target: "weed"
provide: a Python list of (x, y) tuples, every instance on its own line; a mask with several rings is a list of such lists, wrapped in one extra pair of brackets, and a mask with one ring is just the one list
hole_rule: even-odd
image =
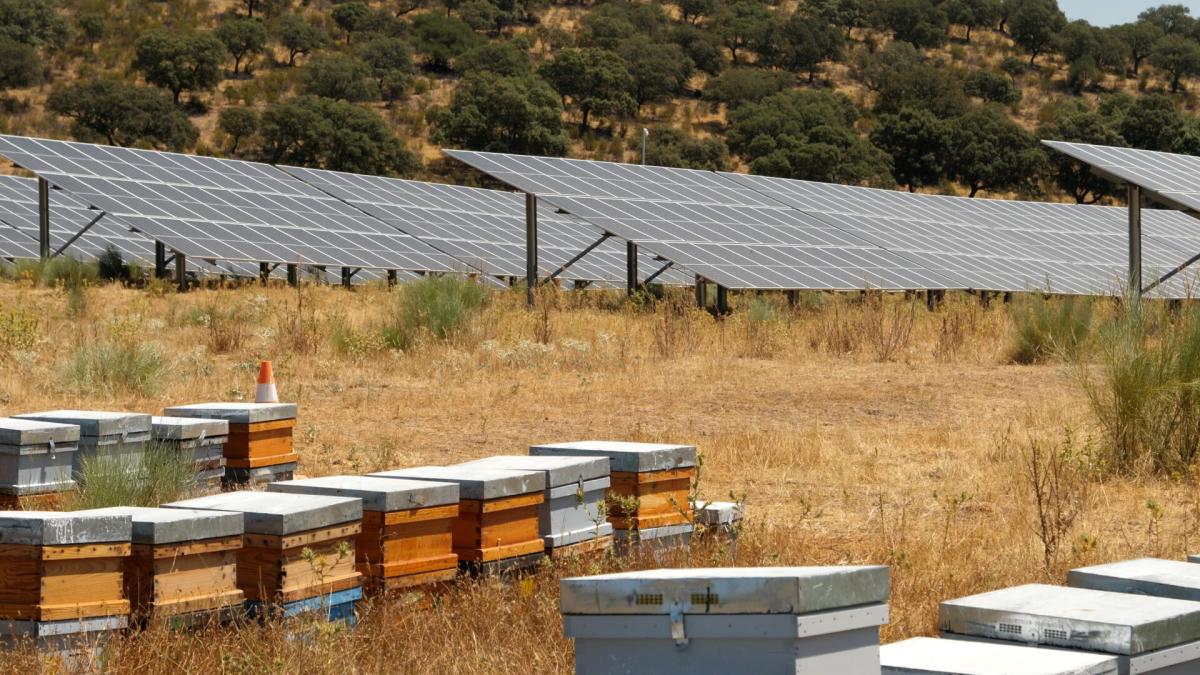
[(480, 284), (472, 280), (451, 275), (429, 276), (400, 287), (397, 302), (387, 324), (383, 330), (383, 340), (389, 348), (403, 350), (410, 349), (423, 335), (438, 340), (447, 340), (462, 333), (485, 305), (488, 299), (488, 291)]
[(155, 506), (179, 499), (195, 486), (195, 470), (192, 458), (167, 444), (150, 441), (140, 457), (121, 454), (119, 448), (112, 454), (88, 456), (83, 459), (77, 480), (80, 487), (69, 499), (73, 509), (89, 509), (119, 506)]
[(155, 343), (105, 341), (85, 343), (76, 348), (65, 368), (64, 376), (72, 386), (88, 392), (108, 394), (122, 393), (151, 394), (161, 386), (161, 380), (168, 368), (168, 361)]
[(914, 326), (917, 302), (913, 299), (891, 302), (881, 293), (868, 293), (863, 299), (863, 308), (861, 325), (863, 334), (873, 349), (878, 360), (882, 362), (890, 361), (908, 348)]
[[(1022, 474), (1032, 496), (1034, 511), (1034, 532), (1040, 543), (1045, 574), (1054, 576), (1060, 549), (1069, 536), (1088, 501), (1092, 465), (1090, 444), (1086, 443), (1079, 449), (1072, 430), (1066, 429), (1060, 442), (1053, 443), (1029, 434), (1020, 442)], [(1013, 441), (1007, 434), (1003, 442), (1007, 444)]]
[(1013, 326), (1013, 344), (1009, 356), (1010, 362), (1022, 364), (1040, 363), (1055, 358), (1070, 358), (1076, 355), (1088, 336), (1091, 328), (1093, 311), (1092, 301), (1088, 298), (1072, 297), (1051, 301), (1038, 294), (1030, 294), (1027, 298), (1011, 304), (1010, 314)]
[(21, 308), (17, 308), (0, 314), (0, 360), (11, 357), (18, 352), (28, 352), (35, 346), (41, 335), (39, 317), (34, 312)]
[(755, 296), (749, 304), (745, 313), (745, 326), (748, 349), (748, 356), (759, 358), (769, 357), (774, 351), (773, 345), (774, 341), (773, 335), (776, 322), (776, 313), (772, 304), (762, 296)]

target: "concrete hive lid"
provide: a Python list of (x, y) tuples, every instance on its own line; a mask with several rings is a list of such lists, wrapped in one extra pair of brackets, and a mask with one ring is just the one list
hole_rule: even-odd
[(161, 545), (230, 537), (242, 535), (244, 530), (242, 515), (234, 512), (188, 509), (141, 507), (112, 507), (92, 510), (87, 513), (121, 515), (129, 515), (132, 520), (132, 541), (136, 544)]
[(229, 428), (229, 421), (225, 419), (155, 416), (152, 419), (152, 435), (155, 440), (186, 440), (197, 439), (202, 436), (208, 438), (228, 436)]
[(297, 405), (292, 403), (213, 402), (169, 407), (164, 410), (164, 416), (191, 417), (222, 419), (232, 423), (254, 423), (297, 418)]
[(1068, 585), (1079, 588), (1138, 594), (1195, 601), (1200, 601), (1200, 565), (1188, 562), (1151, 558), (1142, 558), (1075, 569), (1069, 572)]
[(953, 634), (1081, 649), (1089, 651), (1132, 656), (1179, 644), (1200, 640), (1200, 603), (1182, 600), (1040, 584), (1029, 584), (942, 602), (939, 607), (939, 625), (942, 631)]
[(13, 511), (0, 513), (0, 544), (12, 544), (44, 546), (130, 542), (132, 529), (131, 517), (127, 515), (97, 513), (88, 511), (70, 512)]
[(364, 511), (389, 512), (459, 503), (459, 484), (452, 482), (441, 482), (421, 480), (410, 480), (369, 476), (350, 476), (342, 475), (269, 483), (267, 489), (272, 492), (331, 495), (335, 496), (356, 497), (362, 499)]
[(1116, 675), (1118, 671), (1118, 657), (1093, 653), (971, 641), (919, 637), (881, 646), (880, 659), (884, 675), (1031, 675)]
[(601, 456), (533, 456), (504, 455), (489, 457), (460, 464), (455, 466), (470, 466), (484, 468), (527, 471), (541, 471), (545, 474), (548, 487), (556, 487), (609, 476), (609, 458)]
[(458, 465), (446, 467), (432, 466), (416, 467), (368, 474), (375, 477), (455, 482), (459, 485), (459, 499), (478, 500), (488, 500), (544, 491), (546, 484), (545, 474), (541, 471), (525, 471), (494, 469)]
[(73, 424), (69, 424), (14, 417), (2, 417), (0, 421), (0, 445), (18, 446), (39, 445), (50, 443), (73, 443), (78, 441), (80, 436), (80, 426)]
[(530, 447), (529, 454), (534, 456), (549, 455), (566, 455), (605, 456), (610, 459), (610, 470), (616, 472), (648, 472), (693, 467), (696, 463), (696, 446), (646, 443), (590, 440), (563, 443), (535, 445)]
[(699, 522), (706, 525), (730, 525), (742, 519), (744, 515), (744, 505), (736, 502), (711, 501), (709, 502), (697, 500), (694, 505), (695, 518)]
[(74, 410), (54, 410), (35, 413), (22, 414), (13, 416), (22, 419), (77, 425), (80, 429), (80, 435), (84, 437), (99, 437), (114, 436), (127, 433), (140, 433), (149, 432), (151, 428), (151, 415), (142, 413)]
[(598, 615), (668, 614), (677, 602), (688, 614), (800, 614), (886, 602), (889, 594), (889, 569), (885, 566), (830, 566), (826, 567), (789, 567), (658, 569), (562, 579), (560, 583), (560, 601), (562, 614)]
[(239, 491), (213, 495), (166, 504), (163, 507), (239, 512), (243, 514), (245, 532), (250, 533), (283, 536), (360, 520), (362, 516), (362, 500), (357, 498), (319, 495), (247, 491)]

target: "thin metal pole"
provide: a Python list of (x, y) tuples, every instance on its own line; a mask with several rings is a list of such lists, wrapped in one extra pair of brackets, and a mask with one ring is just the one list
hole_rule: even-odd
[(175, 272), (177, 287), (180, 292), (186, 292), (188, 289), (188, 282), (186, 272), (186, 256), (181, 252), (175, 251), (174, 256)]
[(42, 260), (48, 260), (51, 256), (50, 229), (50, 186), (47, 180), (43, 178), (38, 178), (38, 213), (39, 235), (39, 254)]
[(538, 230), (537, 199), (535, 195), (526, 192), (526, 264), (527, 304), (533, 306), (536, 288), (538, 284)]
[(1141, 299), (1142, 291), (1141, 219), (1141, 191), (1139, 186), (1128, 184), (1128, 228), (1129, 242), (1128, 246), (1129, 258), (1129, 288), (1132, 299), (1136, 301)]
[(299, 285), (299, 273), (298, 264), (294, 263), (288, 263), (286, 267), (287, 273), (287, 281), (290, 286), (295, 287)]
[(168, 277), (166, 258), (166, 248), (164, 243), (155, 241), (155, 277), (159, 279)]
[(627, 294), (631, 296), (637, 291), (638, 285), (638, 248), (636, 242), (628, 241), (626, 246), (627, 264)]

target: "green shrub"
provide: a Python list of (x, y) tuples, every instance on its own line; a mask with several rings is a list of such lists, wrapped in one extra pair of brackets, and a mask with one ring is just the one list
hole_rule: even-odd
[(99, 278), (106, 281), (117, 281), (125, 283), (129, 282), (132, 276), (130, 266), (126, 264), (121, 252), (110, 243), (99, 257), (97, 262)]
[(99, 268), (97, 262), (86, 262), (64, 255), (60, 255), (40, 264), (40, 282), (46, 287), (61, 287), (69, 291), (96, 282), (99, 278)]
[(1010, 314), (1014, 330), (1013, 345), (1008, 358), (1014, 363), (1029, 364), (1044, 362), (1054, 358), (1069, 358), (1075, 355), (1090, 333), (1093, 313), (1092, 301), (1088, 298), (1072, 297), (1057, 300), (1044, 298), (1036, 293), (1011, 305)]
[(141, 461), (109, 456), (85, 458), (81, 464), (80, 473), (77, 477), (79, 487), (70, 501), (73, 509), (88, 509), (121, 506), (155, 506), (179, 499), (195, 486), (195, 473), (194, 462), (188, 454), (179, 452), (169, 445), (151, 442), (147, 446)]
[(132, 393), (148, 395), (156, 391), (167, 369), (167, 361), (154, 343), (130, 341), (103, 341), (81, 345), (76, 349), (66, 368), (66, 378), (73, 386), (90, 393)]
[(424, 335), (439, 340), (449, 339), (461, 333), (480, 312), (488, 300), (488, 291), (481, 284), (469, 279), (451, 275), (428, 277), (402, 285), (399, 290), (399, 297), (394, 311), (383, 331), (384, 344), (393, 349), (407, 349)]

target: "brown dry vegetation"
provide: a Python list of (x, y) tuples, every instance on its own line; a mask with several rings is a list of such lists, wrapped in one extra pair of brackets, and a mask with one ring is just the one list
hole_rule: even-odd
[[(182, 295), (109, 286), (89, 289), (85, 306), (68, 319), (66, 293), (10, 282), (0, 284), (0, 414), (64, 407), (157, 411), (169, 404), (252, 397), (257, 358), (273, 358), (282, 396), (301, 405), (296, 439), (304, 474), (358, 473), (423, 463), (444, 464), (500, 453), (521, 453), (533, 442), (602, 438), (696, 443), (704, 458), (700, 492), (709, 498), (746, 497), (749, 519), (737, 548), (709, 543), (669, 560), (603, 560), (545, 569), (529, 583), (466, 582), (424, 607), (407, 602), (365, 604), (359, 630), (291, 624), (187, 634), (155, 629), (117, 642), (95, 669), (113, 672), (377, 672), (452, 673), (571, 672), (571, 644), (563, 639), (557, 609), (556, 577), (632, 566), (681, 565), (783, 565), (885, 563), (892, 566), (891, 623), (882, 631), (885, 642), (934, 632), (938, 600), (1025, 582), (1063, 583), (1068, 567), (1144, 555), (1178, 558), (1190, 551), (1200, 517), (1200, 498), (1193, 483), (1154, 478), (1089, 478), (1079, 466), (1061, 467), (1060, 489), (1041, 501), (1059, 540), (1047, 556), (1031, 477), (1031, 447), (1040, 448), (1041, 470), (1062, 452), (1065, 436), (1085, 459), (1095, 424), (1075, 376), (1061, 365), (1007, 366), (1012, 328), (1004, 304), (955, 295), (934, 313), (896, 297), (880, 301), (812, 294), (794, 310), (775, 297), (737, 296), (738, 312), (722, 321), (690, 308), (686, 297), (639, 307), (604, 292), (544, 297), (545, 311), (525, 311), (519, 294), (497, 294), (468, 332), (447, 342), (425, 340), (406, 353), (387, 351), (375, 335), (396, 301), (382, 287), (348, 292), (336, 288), (204, 290)], [(63, 368), (88, 344), (126, 341), (155, 345), (166, 369), (146, 392), (81, 385)], [(0, 670), (18, 673), (46, 663), (27, 651), (0, 658)], [(14, 313), (37, 320), (31, 332), (2, 321)]]

